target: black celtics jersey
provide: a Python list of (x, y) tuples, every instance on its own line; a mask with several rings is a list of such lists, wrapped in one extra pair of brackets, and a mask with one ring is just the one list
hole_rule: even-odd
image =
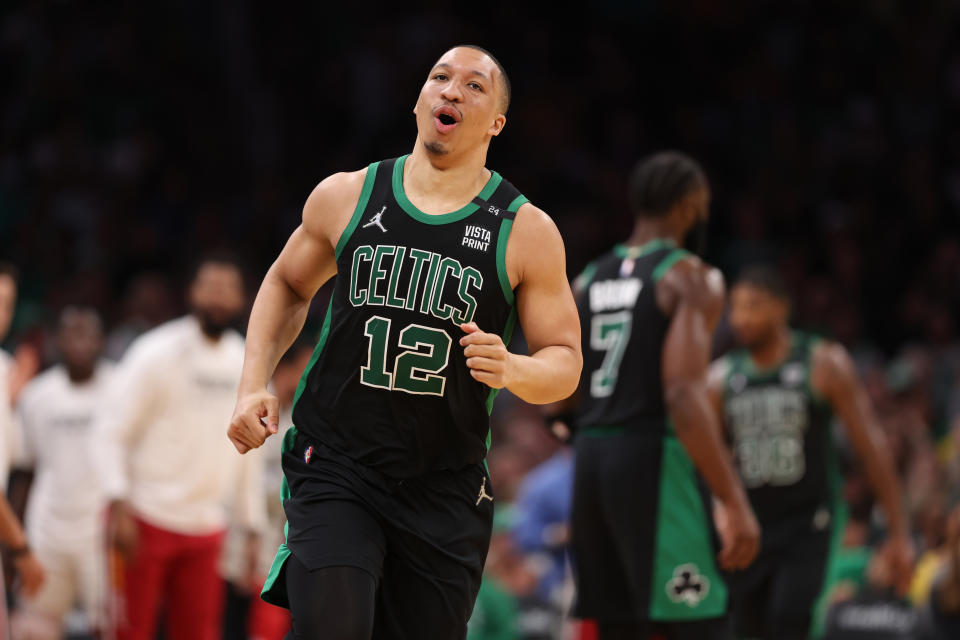
[(583, 362), (576, 427), (580, 430), (641, 430), (652, 435), (663, 435), (667, 427), (661, 372), (661, 355), (670, 320), (657, 306), (655, 285), (674, 263), (691, 255), (667, 239), (657, 239), (638, 247), (618, 246), (588, 266), (575, 283), (582, 335)]
[(300, 383), (292, 417), (299, 431), (371, 468), (399, 480), (437, 469), (457, 469), (482, 461), (487, 448), (488, 417), (495, 393), (470, 375), (459, 339), (464, 335), (458, 324), (473, 321), (484, 331), (500, 334), (507, 344), (516, 321), (513, 292), (505, 268), (506, 245), (516, 210), (527, 200), (495, 171), (475, 200), (454, 213), (427, 215), (410, 203), (403, 190), (404, 157), (370, 164), (356, 209), (336, 247), (338, 276), (316, 351)]
[(725, 430), (734, 452), (737, 467), (759, 521), (766, 529), (787, 520), (809, 522), (820, 513), (820, 520), (828, 518), (833, 497), (834, 463), (831, 428), (832, 412), (828, 404), (814, 392), (810, 384), (811, 358), (817, 339), (807, 334), (794, 332), (789, 356), (778, 366), (763, 370), (757, 369), (747, 350), (736, 350), (725, 356), (726, 375), (723, 398)]

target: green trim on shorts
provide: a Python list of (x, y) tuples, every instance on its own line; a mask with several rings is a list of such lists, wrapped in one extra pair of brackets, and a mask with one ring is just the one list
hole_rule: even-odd
[[(285, 563), (291, 554), (286, 542), (289, 530), (289, 521), (284, 526), (284, 541), (279, 547), (264, 584), (260, 597), (267, 602), (278, 606), (287, 607), (290, 605), (276, 591), (282, 592), (284, 585), (278, 585), (278, 581)], [(292, 426), (284, 436), (281, 448), (282, 454), (290, 451), (298, 434), (296, 427)], [(290, 496), (290, 489), (285, 475), (281, 483), (281, 501), (285, 502)]]
[(335, 258), (338, 258), (355, 230), (361, 219), (368, 203), (374, 184), (379, 162), (375, 162), (368, 167), (367, 171), (359, 198), (353, 214), (351, 218), (338, 241), (335, 251)]
[(842, 497), (842, 478), (839, 467), (839, 456), (832, 440), (828, 440), (827, 448), (829, 478), (832, 497), (830, 526), (832, 527), (829, 548), (821, 590), (814, 602), (809, 637), (813, 639), (822, 637), (825, 625), (831, 587), (836, 584), (839, 567), (839, 557), (844, 533), (849, 515), (847, 506)]
[[(652, 620), (664, 622), (698, 620), (722, 616), (728, 611), (728, 589), (716, 564), (711, 521), (704, 508), (703, 499), (698, 487), (695, 468), (683, 444), (670, 434), (663, 438), (655, 538), (653, 552), (654, 556), (648, 616)], [(672, 434), (672, 425), (668, 424), (667, 431)]]

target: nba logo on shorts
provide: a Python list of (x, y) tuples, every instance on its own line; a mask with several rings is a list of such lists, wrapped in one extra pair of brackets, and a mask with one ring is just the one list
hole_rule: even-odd
[(314, 448), (311, 444), (305, 449), (304, 456), (305, 463), (309, 464)]

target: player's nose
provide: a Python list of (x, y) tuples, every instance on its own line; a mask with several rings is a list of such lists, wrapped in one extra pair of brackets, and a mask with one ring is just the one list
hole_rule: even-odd
[(457, 84), (452, 80), (441, 89), (441, 96), (445, 101), (456, 103), (462, 102), (463, 98), (462, 92)]

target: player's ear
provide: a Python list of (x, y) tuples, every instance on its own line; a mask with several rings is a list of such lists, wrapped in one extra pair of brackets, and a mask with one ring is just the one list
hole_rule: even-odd
[(497, 136), (502, 131), (505, 126), (506, 120), (506, 116), (503, 114), (499, 114), (494, 120), (488, 132), (492, 136)]

